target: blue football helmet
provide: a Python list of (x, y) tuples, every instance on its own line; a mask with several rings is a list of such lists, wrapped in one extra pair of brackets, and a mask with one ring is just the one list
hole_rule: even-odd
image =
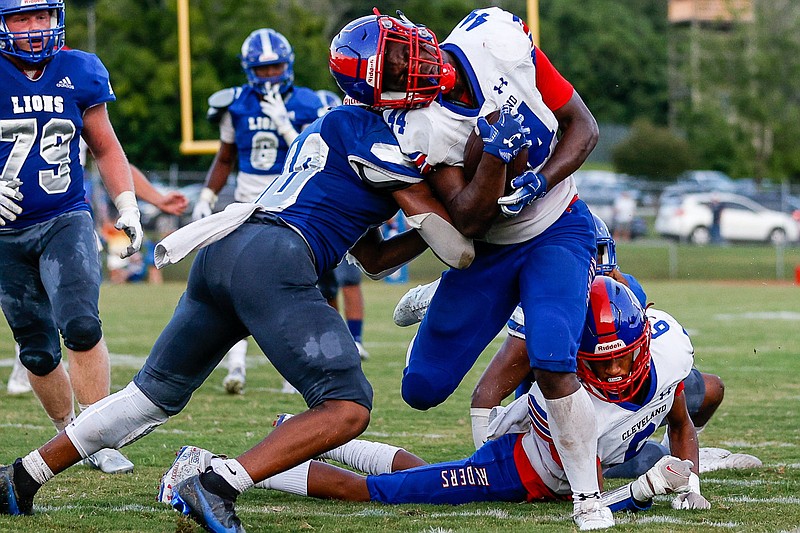
[[(349, 23), (333, 38), (330, 48), (329, 64), (331, 72), (339, 86), (346, 95), (360, 103), (380, 109), (401, 108), (409, 109), (428, 106), (440, 93), (451, 90), (455, 82), (455, 71), (452, 66), (443, 62), (437, 39), (433, 32), (423, 26), (415, 25), (398, 11), (398, 18), (380, 14), (376, 8), (374, 14), (357, 19)], [(384, 59), (387, 43), (393, 43), (407, 48), (408, 64), (404, 91), (384, 91)]]
[[(65, 11), (64, 0), (0, 0), (0, 53), (18, 58), (27, 63), (35, 65), (48, 59), (64, 47), (65, 29)], [(50, 28), (43, 30), (13, 32), (9, 30), (7, 23), (7, 17), (15, 14), (41, 10), (50, 10)], [(27, 41), (29, 50), (22, 50), (19, 45), (20, 41)], [(40, 51), (35, 49), (41, 45)]]
[[(634, 294), (624, 285), (607, 276), (597, 276), (592, 283), (586, 320), (577, 356), (578, 362), (577, 374), (589, 392), (603, 400), (618, 403), (632, 400), (644, 384), (649, 373), (651, 359), (650, 352), (650, 327), (645, 311)], [(592, 363), (599, 363), (631, 356), (630, 371), (627, 376), (617, 376), (607, 379), (601, 379), (592, 367)]]
[[(293, 66), (295, 57), (292, 47), (289, 42), (281, 33), (269, 28), (263, 28), (254, 31), (244, 40), (239, 58), (249, 84), (263, 95), (271, 87), (277, 85), (281, 94), (288, 92), (292, 87), (294, 80)], [(285, 69), (281, 74), (269, 77), (258, 77), (254, 70), (258, 66), (285, 64)]]
[(342, 105), (342, 100), (340, 96), (331, 91), (325, 90), (317, 90), (316, 93), (322, 102), (324, 107), (328, 110), (338, 106)]
[(602, 275), (609, 275), (613, 270), (617, 268), (617, 263), (615, 246), (615, 242), (605, 222), (599, 217), (593, 214), (597, 239), (597, 253), (596, 257), (597, 269), (597, 274)]

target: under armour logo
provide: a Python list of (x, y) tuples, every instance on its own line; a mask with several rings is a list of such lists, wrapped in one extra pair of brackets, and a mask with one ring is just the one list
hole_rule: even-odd
[(504, 87), (508, 85), (508, 81), (507, 81), (502, 77), (500, 77), (499, 83), (498, 85), (493, 87), (494, 91), (495, 91), (499, 94), (503, 94), (503, 87)]
[(670, 387), (668, 388), (659, 394), (661, 395), (659, 396), (660, 400), (662, 400), (672, 394), (672, 387)]
[(588, 494), (582, 493), (573, 494), (573, 501), (577, 500), (583, 502), (581, 501), (586, 501), (592, 499), (599, 499), (601, 495), (597, 492), (593, 492)]
[(517, 133), (506, 139), (503, 139), (503, 143), (510, 148), (513, 148), (515, 139), (522, 137), (522, 133)]

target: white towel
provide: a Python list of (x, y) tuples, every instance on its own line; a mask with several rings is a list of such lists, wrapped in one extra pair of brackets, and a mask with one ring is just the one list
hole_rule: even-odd
[(191, 223), (179, 229), (166, 237), (155, 246), (155, 265), (159, 269), (168, 264), (174, 264), (186, 257), (189, 253), (219, 240), (231, 233), (248, 219), (255, 212), (264, 210), (263, 206), (253, 203), (232, 203), (222, 211)]
[(521, 396), (505, 407), (501, 406), (495, 406), (490, 410), (487, 439), (494, 440), (504, 435), (518, 433), (525, 433), (531, 429), (531, 423), (528, 414), (528, 395)]

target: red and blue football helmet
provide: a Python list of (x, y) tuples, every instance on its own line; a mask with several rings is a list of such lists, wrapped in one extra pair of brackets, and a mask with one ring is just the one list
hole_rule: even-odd
[[(451, 65), (444, 63), (435, 34), (425, 27), (414, 24), (398, 11), (398, 18), (380, 14), (376, 8), (374, 14), (357, 19), (347, 24), (331, 41), (329, 64), (332, 75), (346, 95), (360, 103), (380, 109), (402, 108), (409, 109), (428, 106), (440, 93), (451, 90), (455, 82), (455, 71)], [(408, 48), (408, 66), (405, 91), (384, 91), (384, 57), (387, 43), (399, 43)]]
[[(577, 374), (589, 392), (603, 400), (618, 403), (632, 400), (644, 384), (649, 372), (651, 360), (650, 349), (650, 327), (645, 311), (634, 294), (624, 285), (607, 276), (597, 276), (592, 283), (586, 320), (577, 356), (578, 362)], [(590, 366), (591, 362), (607, 361), (632, 355), (631, 371), (628, 375), (605, 380), (600, 379)]]
[(597, 252), (596, 258), (597, 274), (602, 275), (609, 275), (613, 270), (617, 268), (617, 260), (616, 255), (615, 242), (605, 222), (597, 215), (593, 214), (596, 232)]
[[(247, 77), (248, 83), (260, 93), (265, 94), (268, 87), (277, 85), (281, 94), (288, 92), (292, 87), (294, 80), (293, 66), (295, 57), (291, 43), (280, 33), (268, 27), (252, 31), (242, 44), (240, 57), (241, 65)], [(285, 70), (280, 75), (268, 77), (258, 77), (253, 68), (277, 64), (286, 64)]]
[[(65, 11), (64, 0), (0, 0), (0, 53), (18, 58), (27, 63), (36, 65), (50, 58), (64, 47), (65, 31)], [(6, 21), (7, 17), (14, 14), (41, 10), (50, 10), (50, 28), (45, 30), (18, 32), (10, 32)], [(17, 43), (21, 40), (27, 40), (30, 45), (30, 50), (34, 49), (34, 43), (43, 42), (42, 49), (37, 51), (28, 51), (20, 49)]]

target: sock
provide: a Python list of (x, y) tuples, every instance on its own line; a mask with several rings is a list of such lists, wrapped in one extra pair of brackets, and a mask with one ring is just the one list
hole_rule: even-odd
[(258, 488), (271, 489), (303, 496), (308, 496), (307, 484), (308, 486), (308, 477), (311, 461), (307, 461), (299, 465), (284, 472), (274, 475), (254, 485)]
[(234, 489), (239, 494), (249, 489), (254, 485), (253, 481), (249, 475), (239, 462), (235, 459), (228, 459), (221, 457), (213, 457), (210, 462), (210, 468), (218, 475), (226, 481), (228, 485)]
[(470, 408), (470, 414), (472, 425), (472, 433), (474, 444), (477, 450), (487, 441), (488, 425), (488, 419), (491, 409), (485, 408)]
[(208, 467), (206, 471), (199, 475), (199, 480), (203, 488), (219, 496), (229, 500), (235, 501), (239, 494), (222, 476), (213, 471), (211, 467)]
[(245, 372), (246, 366), (247, 339), (243, 339), (232, 346), (227, 355), (228, 359), (228, 370), (230, 372), (237, 368)]
[(49, 418), (55, 427), (58, 433), (59, 432), (63, 431), (65, 427), (75, 420), (75, 416), (74, 411), (69, 413), (65, 418), (59, 419)]
[(393, 459), (400, 448), (382, 443), (355, 439), (320, 455), (321, 458), (337, 461), (370, 475), (376, 475), (391, 472)]
[(44, 462), (38, 452), (34, 451), (24, 458), (17, 459), (13, 464), (14, 476), (14, 484), (18, 492), (25, 497), (32, 497), (44, 483), (53, 477), (54, 475), (50, 469)]
[(347, 326), (353, 338), (357, 342), (362, 342), (362, 338), (363, 320), (355, 320), (347, 319)]
[(594, 409), (588, 392), (581, 386), (576, 392), (562, 398), (545, 400), (548, 414), (548, 422), (551, 435), (573, 493), (573, 502), (577, 503), (600, 498), (597, 474), (597, 429)]

